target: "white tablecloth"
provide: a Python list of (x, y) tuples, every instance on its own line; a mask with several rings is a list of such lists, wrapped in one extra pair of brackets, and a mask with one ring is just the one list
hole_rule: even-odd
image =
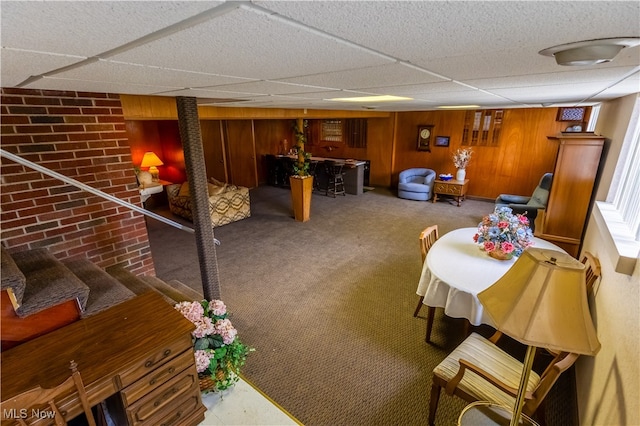
[[(456, 318), (467, 318), (471, 324), (476, 325), (484, 324), (493, 325), (492, 321), (485, 313), (477, 295), (498, 280), (515, 262), (517, 258), (509, 260), (496, 260), (483, 251), (479, 247), (473, 240), (477, 228), (462, 228), (450, 232), (439, 238), (430, 249), (424, 264), (417, 290), (417, 294), (424, 297), (423, 303), (429, 306), (444, 308), (446, 315)], [(539, 238), (534, 238), (534, 247), (556, 250), (564, 252), (560, 247)]]

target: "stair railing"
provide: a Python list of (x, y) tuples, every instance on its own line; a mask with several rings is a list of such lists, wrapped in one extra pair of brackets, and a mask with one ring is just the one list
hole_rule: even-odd
[[(157, 220), (181, 230), (194, 234), (194, 229), (174, 221), (135, 205), (120, 199), (109, 194), (94, 188), (79, 181), (51, 170), (38, 164), (2, 149), (0, 149), (0, 156), (57, 179), (100, 197)], [(214, 239), (215, 244), (219, 246), (220, 242), (216, 239)]]

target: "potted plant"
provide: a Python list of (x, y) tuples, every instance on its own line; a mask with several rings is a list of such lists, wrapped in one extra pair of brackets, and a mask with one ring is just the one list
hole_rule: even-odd
[(294, 129), (296, 139), (297, 159), (293, 166), (294, 174), (290, 176), (290, 184), (295, 221), (305, 222), (309, 220), (310, 216), (310, 208), (313, 186), (313, 177), (309, 173), (309, 159), (312, 155), (304, 151), (304, 147), (306, 140), (304, 133), (304, 124), (302, 119), (297, 119)]
[(237, 335), (237, 331), (229, 320), (225, 304), (220, 300), (203, 300), (199, 302), (181, 302), (175, 305), (175, 309), (196, 326), (192, 334), (195, 361), (200, 383), (201, 392), (219, 391), (227, 389), (237, 382), (241, 367), (245, 364), (248, 353), (254, 350), (241, 342)]

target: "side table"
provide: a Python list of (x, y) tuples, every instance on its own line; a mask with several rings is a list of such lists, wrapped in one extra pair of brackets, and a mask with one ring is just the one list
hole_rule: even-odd
[(446, 195), (453, 196), (457, 201), (457, 206), (459, 207), (461, 203), (465, 198), (468, 187), (469, 179), (466, 179), (463, 181), (452, 180), (448, 181), (444, 181), (436, 179), (434, 183), (434, 190), (433, 203), (437, 202), (438, 198), (438, 194), (442, 195)]
[[(511, 409), (497, 404), (486, 401), (478, 401), (466, 406), (461, 413), (458, 419), (458, 426), (484, 426), (509, 425), (513, 414)], [(540, 426), (526, 415), (522, 414), (517, 424), (525, 426)]]

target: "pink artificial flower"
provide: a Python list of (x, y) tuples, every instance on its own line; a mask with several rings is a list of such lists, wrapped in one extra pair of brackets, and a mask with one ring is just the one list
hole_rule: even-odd
[(527, 217), (523, 215), (519, 215), (517, 216), (518, 218), (520, 223), (527, 226), (529, 225), (529, 221)]
[(231, 321), (227, 319), (219, 320), (215, 323), (215, 330), (216, 334), (222, 335), (224, 345), (225, 344), (231, 344), (234, 340), (237, 334), (237, 330), (233, 327)]
[(209, 304), (209, 308), (212, 313), (217, 316), (221, 316), (225, 314), (226, 312), (226, 305), (220, 300), (211, 300)]
[(477, 243), (478, 241), (479, 235), (477, 232), (473, 237), (473, 241)]
[(514, 251), (515, 248), (513, 244), (509, 242), (502, 242), (501, 246), (500, 247), (503, 253), (510, 253)]
[(206, 371), (210, 364), (210, 360), (213, 356), (213, 354), (209, 354), (207, 351), (201, 350), (195, 350), (194, 353), (197, 372), (200, 373)]
[(204, 310), (202, 306), (199, 302), (181, 302), (174, 307), (184, 316), (189, 320), (194, 323), (201, 321), (204, 314)]
[(200, 321), (194, 322), (196, 329), (192, 332), (193, 336), (197, 338), (201, 338), (214, 333), (215, 331), (215, 327), (210, 317), (202, 317)]
[(505, 221), (499, 221), (497, 225), (500, 229), (504, 229), (509, 227), (509, 222)]
[(484, 244), (484, 250), (487, 252), (491, 252), (495, 250), (496, 246), (494, 242), (490, 241), (485, 241)]

